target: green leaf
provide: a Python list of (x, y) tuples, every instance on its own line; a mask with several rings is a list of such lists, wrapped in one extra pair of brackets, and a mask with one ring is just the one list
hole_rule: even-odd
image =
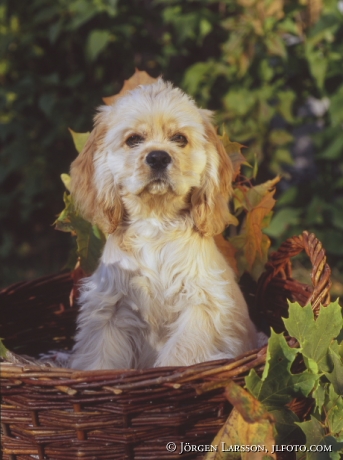
[[(343, 133), (339, 134), (331, 140), (325, 148), (319, 153), (315, 156), (319, 159), (333, 160), (337, 160), (341, 158), (342, 157), (343, 147)], [(343, 104), (343, 99), (342, 101), (342, 106)]]
[(230, 113), (233, 115), (242, 116), (247, 114), (253, 107), (256, 103), (257, 99), (254, 93), (248, 89), (243, 88), (238, 90), (231, 90), (225, 95), (224, 100), (225, 105)]
[(54, 94), (50, 93), (44, 93), (39, 99), (39, 106), (46, 116), (50, 117), (54, 108), (56, 102), (56, 98)]
[(276, 35), (270, 35), (265, 38), (265, 44), (270, 55), (276, 55), (281, 57), (282, 58), (286, 58), (287, 54), (287, 53), (284, 42), (282, 38)]
[(322, 51), (314, 49), (310, 46), (305, 47), (306, 52), (306, 56), (308, 60), (311, 72), (318, 85), (319, 89), (322, 90), (324, 85), (325, 78), (329, 64), (328, 59), (324, 57)]
[(5, 359), (8, 352), (7, 348), (4, 345), (1, 338), (0, 339), (0, 357)]
[(81, 268), (88, 274), (93, 273), (97, 266), (99, 261), (106, 238), (97, 226), (94, 226), (82, 218), (75, 209), (71, 196), (65, 193), (64, 196), (65, 208), (55, 222), (56, 228), (58, 230), (71, 233), (76, 236), (77, 248), (77, 254), (80, 258)]
[(275, 152), (273, 162), (277, 163), (281, 166), (286, 165), (292, 165), (294, 164), (294, 160), (289, 150), (285, 148), (278, 148)]
[(317, 319), (315, 321), (311, 306), (309, 305), (302, 307), (297, 303), (289, 303), (289, 318), (284, 320), (286, 328), (290, 335), (298, 340), (300, 344), (302, 354), (307, 358), (314, 361), (322, 372), (326, 372), (330, 371), (327, 358), (329, 345), (338, 335), (342, 327), (342, 314), (340, 306), (337, 301), (324, 308), (321, 308)]
[(203, 18), (200, 20), (199, 27), (199, 38), (201, 38), (201, 40), (207, 36), (211, 31), (212, 29), (212, 25), (207, 19)]
[(319, 414), (323, 413), (322, 412), (325, 401), (325, 397), (327, 390), (328, 385), (326, 382), (325, 384), (320, 381), (319, 381), (315, 389), (313, 390), (312, 395), (315, 401), (316, 407), (315, 407)]
[(260, 393), (263, 382), (263, 381), (258, 375), (255, 370), (256, 369), (251, 369), (250, 373), (249, 374), (245, 379), (246, 386), (253, 396), (258, 397)]
[(328, 412), (327, 417), (328, 424), (331, 434), (335, 435), (338, 438), (343, 438), (343, 397), (336, 394), (332, 395), (331, 391), (331, 401), (333, 402), (332, 406)]
[(333, 370), (330, 372), (326, 372), (325, 374), (328, 379), (332, 384), (335, 390), (339, 395), (343, 395), (343, 359), (342, 357), (343, 343), (339, 346), (336, 340), (329, 348), (329, 356), (333, 366)]
[(334, 203), (332, 206), (332, 219), (333, 225), (337, 228), (341, 230), (343, 230), (343, 204), (341, 203)]
[(94, 61), (107, 45), (110, 39), (111, 35), (108, 30), (92, 30), (89, 35), (87, 40), (86, 47), (86, 55), (90, 61)]
[(343, 84), (339, 89), (333, 96), (330, 101), (330, 104), (329, 111), (332, 121), (333, 126), (338, 126), (342, 124), (343, 122), (342, 105), (343, 107)]
[(261, 379), (261, 383), (258, 383), (255, 371), (251, 371), (249, 375), (245, 379), (247, 387), (258, 400), (269, 410), (276, 410), (288, 403), (295, 397), (300, 395), (307, 396), (313, 388), (318, 376), (306, 371), (299, 374), (292, 374), (290, 368), (299, 350), (290, 348), (282, 334), (276, 334), (273, 330), (268, 344), (266, 364)]
[(277, 434), (276, 439), (276, 444), (282, 445), (284, 444), (288, 444), (290, 440), (294, 437), (296, 431), (299, 431), (299, 427), (294, 423), (299, 422), (299, 419), (295, 413), (291, 410), (286, 407), (284, 407), (278, 410), (270, 410), (269, 413), (274, 417)]
[(279, 237), (286, 231), (289, 226), (293, 225), (297, 225), (300, 221), (300, 216), (302, 211), (299, 209), (289, 207), (285, 207), (274, 214), (273, 218), (269, 227), (263, 231), (269, 236), (275, 238)]
[(195, 95), (202, 83), (205, 80), (213, 65), (211, 62), (198, 62), (188, 68), (185, 74), (183, 81), (183, 86), (188, 93)]
[(272, 66), (270, 64), (270, 59), (263, 59), (260, 63), (259, 69), (259, 73), (261, 78), (266, 81), (270, 81), (274, 75), (274, 70)]
[(287, 91), (279, 91), (277, 95), (279, 100), (279, 105), (278, 103), (277, 109), (287, 122), (292, 123), (294, 122), (293, 111), (293, 104), (296, 98), (296, 93), (293, 91), (289, 90)]
[[(342, 451), (343, 447), (343, 442), (338, 442), (332, 435), (327, 435), (323, 426), (315, 417), (311, 416), (311, 420), (296, 424), (302, 429), (306, 436), (306, 446), (308, 450), (306, 456), (306, 460), (326, 460), (335, 459), (339, 460), (339, 456), (332, 456), (332, 453), (338, 453)], [(311, 446), (324, 446), (320, 448), (317, 447), (318, 451), (316, 452), (310, 452)]]

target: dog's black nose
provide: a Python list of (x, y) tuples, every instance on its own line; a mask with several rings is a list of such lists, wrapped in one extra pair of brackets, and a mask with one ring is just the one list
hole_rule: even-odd
[(170, 156), (167, 152), (159, 150), (155, 150), (157, 151), (152, 151), (147, 155), (146, 159), (146, 163), (153, 169), (165, 169), (171, 161), (171, 157)]

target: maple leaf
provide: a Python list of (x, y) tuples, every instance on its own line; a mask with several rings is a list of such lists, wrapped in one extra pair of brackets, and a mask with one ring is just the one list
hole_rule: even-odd
[(259, 204), (255, 207), (247, 214), (245, 234), (246, 234), (246, 243), (244, 249), (244, 253), (249, 267), (251, 268), (256, 258), (257, 253), (262, 259), (262, 241), (263, 235), (262, 231), (263, 225), (263, 221), (268, 214), (270, 213), (274, 206), (276, 201), (273, 197), (275, 190), (268, 192), (262, 199)]
[(302, 396), (307, 397), (318, 381), (319, 376), (307, 370), (297, 374), (291, 373), (291, 367), (298, 353), (297, 349), (290, 348), (282, 334), (276, 334), (273, 330), (268, 344), (266, 364), (261, 378), (253, 368), (245, 379), (246, 386), (253, 396), (255, 396), (275, 419), (275, 424), (277, 432), (277, 443), (284, 444), (296, 429), (297, 416), (286, 406), (296, 397)]
[(77, 255), (80, 259), (80, 264), (85, 273), (90, 274), (94, 271), (97, 266), (106, 238), (105, 236), (96, 225), (94, 225), (82, 218), (76, 210), (71, 196), (65, 193), (64, 198), (65, 208), (58, 217), (55, 223), (55, 228), (60, 231), (69, 232), (74, 236), (76, 236), (77, 250)]
[(262, 272), (265, 264), (268, 258), (268, 252), (270, 245), (270, 238), (261, 231), (268, 226), (273, 213), (271, 213), (276, 201), (273, 197), (275, 192), (275, 186), (280, 180), (280, 176), (276, 176), (275, 178), (266, 182), (252, 187), (250, 186), (238, 184), (234, 189), (233, 205), (235, 214), (238, 216), (245, 213), (245, 216), (242, 222), (241, 229), (239, 234), (230, 238), (229, 241), (232, 245), (237, 250), (236, 254), (239, 276), (245, 271), (250, 273), (256, 281)]
[(289, 304), (289, 319), (283, 319), (288, 333), (299, 341), (300, 345), (300, 351), (307, 360), (307, 366), (315, 372), (324, 373), (339, 394), (343, 394), (343, 360), (340, 355), (341, 347), (336, 340), (343, 327), (342, 311), (338, 301), (332, 303), (325, 308), (321, 308), (315, 321), (311, 305), (301, 307), (297, 302)]
[[(290, 335), (298, 340), (300, 344), (302, 354), (310, 360), (315, 362), (321, 372), (328, 372), (327, 356), (329, 347), (333, 340), (337, 337), (343, 326), (341, 309), (338, 302), (332, 303), (325, 308), (321, 308), (317, 319), (315, 321), (311, 305), (309, 304), (303, 307), (296, 303), (289, 303), (289, 318), (284, 320), (285, 325)], [(325, 334), (321, 333), (325, 331)]]
[(259, 277), (268, 258), (268, 252), (270, 245), (270, 239), (262, 231), (269, 223), (275, 203), (274, 195), (275, 190), (268, 191), (279, 180), (279, 177), (268, 183), (258, 186), (250, 188), (243, 186), (238, 187), (235, 191), (235, 198), (234, 205), (235, 209), (239, 211), (245, 210), (246, 216), (239, 235), (229, 238), (229, 242), (237, 249), (238, 269), (240, 275), (247, 270), (256, 280)]
[(147, 85), (152, 84), (159, 79), (152, 77), (144, 71), (140, 71), (137, 69), (135, 69), (135, 73), (127, 80), (125, 80), (122, 88), (118, 94), (111, 96), (102, 98), (106, 105), (111, 105), (121, 96), (127, 92), (135, 88), (140, 85)]
[(222, 136), (218, 135), (218, 136), (222, 143), (226, 151), (229, 156), (233, 166), (233, 179), (234, 181), (240, 172), (241, 165), (244, 164), (250, 166), (243, 155), (242, 156), (241, 149), (245, 146), (239, 143), (230, 141), (229, 137), (224, 130)]
[[(251, 423), (247, 422), (235, 407), (231, 412), (227, 420), (210, 445), (218, 445), (218, 451), (208, 452), (204, 460), (259, 460), (276, 459), (275, 453), (272, 454), (273, 447), (272, 446), (276, 444), (273, 432), (274, 431), (272, 421), (264, 419), (257, 422)], [(249, 446), (265, 446), (261, 451), (253, 450), (249, 451)], [(236, 448), (241, 445), (240, 449)]]
[[(309, 449), (305, 456), (300, 458), (305, 458), (308, 460), (339, 460), (342, 458), (341, 455), (343, 451), (343, 442), (339, 442), (336, 438), (326, 433), (325, 429), (319, 421), (315, 417), (311, 415), (311, 420), (296, 424), (302, 429), (306, 436), (306, 447)], [(310, 452), (310, 446), (327, 446), (329, 451), (319, 450), (316, 452)]]
[(332, 384), (337, 393), (343, 396), (343, 342), (339, 346), (336, 340), (328, 349), (329, 355), (333, 368), (331, 372), (325, 374), (327, 378)]
[(313, 374), (307, 370), (301, 373), (293, 374), (290, 369), (295, 358), (298, 353), (297, 349), (290, 348), (282, 334), (276, 334), (273, 330), (268, 344), (266, 364), (261, 379), (257, 374), (255, 370), (250, 371), (249, 375), (245, 379), (247, 387), (252, 394), (264, 405), (267, 410), (277, 410), (282, 406), (289, 403), (292, 399), (300, 394), (306, 397), (313, 388), (318, 379), (317, 375)]
[(264, 406), (253, 396), (247, 391), (233, 381), (230, 381), (225, 389), (225, 395), (228, 400), (235, 408), (241, 414), (245, 421), (252, 423), (256, 422), (262, 419), (267, 419), (271, 421), (274, 421), (273, 417), (269, 414)]
[(278, 175), (273, 179), (265, 182), (261, 184), (256, 185), (253, 187), (247, 189), (246, 196), (245, 204), (247, 210), (251, 210), (255, 207), (260, 205), (261, 201), (269, 192), (273, 192), (275, 189), (275, 185), (280, 181), (281, 177)]
[[(232, 460), (241, 458), (244, 460), (261, 460), (265, 458), (276, 458), (275, 454), (271, 454), (272, 447), (275, 443), (273, 418), (258, 400), (237, 384), (232, 381), (227, 386), (225, 392), (225, 396), (234, 407), (224, 425), (220, 430), (211, 444), (219, 447), (218, 451), (209, 452), (205, 457), (205, 460)], [(234, 446), (250, 446), (255, 445), (265, 446), (264, 450), (259, 452), (237, 451)]]

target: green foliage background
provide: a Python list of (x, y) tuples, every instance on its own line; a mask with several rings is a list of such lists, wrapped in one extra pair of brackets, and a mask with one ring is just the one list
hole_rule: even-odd
[[(336, 0), (222, 0), (37, 0), (2, 0), (0, 7), (0, 80), (0, 113), (1, 128), (0, 213), (3, 224), (0, 246), (2, 285), (59, 270), (66, 261), (70, 236), (52, 230), (51, 225), (62, 208), (63, 186), (59, 178), (76, 155), (67, 127), (79, 132), (90, 130), (95, 107), (102, 103), (101, 98), (119, 92), (124, 79), (130, 78), (136, 66), (155, 77), (161, 74), (192, 95), (201, 106), (217, 111), (217, 123), (224, 125), (231, 139), (246, 144), (245, 154), (252, 163), (256, 157), (259, 163), (258, 179), (265, 180), (280, 172), (284, 174), (275, 215), (268, 233), (277, 245), (287, 237), (306, 229), (315, 232), (327, 249), (331, 266), (343, 272), (343, 15)], [(304, 142), (310, 149), (305, 155), (299, 153)]]

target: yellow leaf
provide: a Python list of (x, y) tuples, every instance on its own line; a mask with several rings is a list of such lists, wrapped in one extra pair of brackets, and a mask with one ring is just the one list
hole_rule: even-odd
[(266, 4), (265, 15), (268, 17), (272, 17), (279, 20), (280, 19), (284, 17), (284, 12), (283, 10), (284, 4), (283, 0), (270, 0), (266, 2)]
[(251, 18), (250, 17), (250, 21), (254, 29), (254, 33), (255, 31), (256, 35), (263, 36), (264, 31), (263, 30), (263, 22), (261, 19)]
[[(244, 460), (261, 460), (267, 457), (275, 459), (275, 454), (271, 453), (275, 444), (274, 431), (274, 417), (265, 409), (261, 403), (248, 392), (232, 381), (226, 386), (225, 396), (234, 407), (226, 422), (210, 445), (217, 446), (219, 450), (210, 452), (205, 456), (205, 460), (232, 460), (241, 458)], [(237, 446), (241, 446), (238, 451)], [(253, 450), (250, 446), (254, 446)]]
[(70, 191), (70, 187), (71, 177), (67, 174), (63, 173), (62, 175), (61, 173), (61, 179), (64, 185), (68, 191)]
[(140, 85), (148, 85), (153, 83), (157, 81), (157, 78), (153, 78), (144, 71), (140, 71), (137, 69), (135, 69), (135, 73), (127, 80), (124, 81), (124, 85), (119, 93), (115, 95), (102, 98), (106, 105), (112, 105), (115, 101), (117, 99), (128, 91), (132, 90)]
[(71, 133), (75, 147), (79, 154), (81, 152), (90, 134), (90, 132), (83, 133), (79, 133), (75, 132), (70, 128), (69, 127), (69, 132)]
[(266, 458), (275, 459), (275, 453), (271, 453), (276, 442), (274, 436), (274, 428), (272, 423), (268, 420), (263, 420), (253, 423), (246, 422), (237, 410), (233, 409), (225, 424), (211, 443), (214, 446), (218, 446), (218, 452), (210, 452), (205, 456), (204, 460), (234, 460), (238, 459), (247, 460), (265, 460)]

